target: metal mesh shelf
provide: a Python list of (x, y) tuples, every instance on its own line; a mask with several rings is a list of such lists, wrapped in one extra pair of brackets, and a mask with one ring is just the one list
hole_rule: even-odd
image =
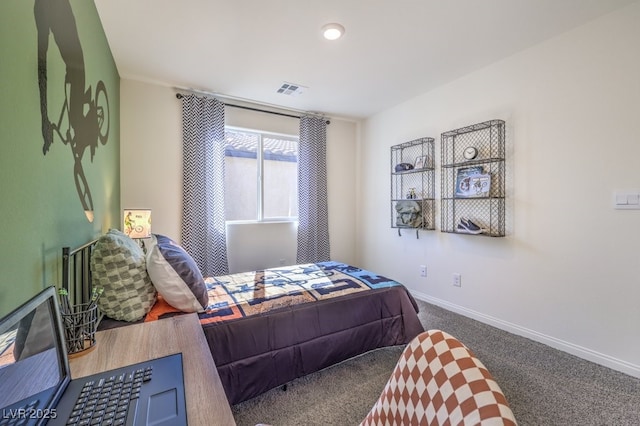
[[(392, 146), (391, 150), (391, 227), (400, 229), (435, 230), (435, 196), (434, 139), (426, 137)], [(411, 164), (415, 168), (405, 171), (395, 171), (397, 165), (402, 163)]]
[[(441, 232), (464, 233), (458, 226), (463, 218), (470, 220), (484, 231), (476, 235), (500, 237), (505, 236), (505, 122), (501, 120), (489, 121), (446, 132), (441, 135), (441, 162), (442, 168), (441, 191)], [(490, 187), (488, 192), (468, 193), (461, 191), (461, 170), (472, 170), (476, 173), (490, 176)]]

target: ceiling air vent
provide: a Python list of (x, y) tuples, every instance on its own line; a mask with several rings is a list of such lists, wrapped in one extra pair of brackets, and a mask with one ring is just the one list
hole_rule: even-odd
[(308, 88), (299, 84), (284, 82), (281, 86), (276, 92), (284, 95), (297, 96), (303, 93)]

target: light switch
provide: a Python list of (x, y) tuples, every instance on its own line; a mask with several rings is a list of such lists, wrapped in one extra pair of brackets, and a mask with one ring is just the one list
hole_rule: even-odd
[(618, 190), (614, 191), (613, 201), (614, 209), (636, 209), (640, 210), (640, 189), (634, 189), (630, 190)]

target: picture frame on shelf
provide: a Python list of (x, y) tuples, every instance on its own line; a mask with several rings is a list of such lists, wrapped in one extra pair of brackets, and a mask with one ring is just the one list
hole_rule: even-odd
[(426, 167), (427, 167), (427, 155), (421, 155), (423, 156), (418, 156), (415, 160), (414, 165), (414, 169), (422, 169)]
[(485, 173), (482, 166), (471, 167), (458, 169), (456, 178), (455, 195), (456, 197), (465, 198), (486, 197), (489, 195), (491, 187), (491, 174)]

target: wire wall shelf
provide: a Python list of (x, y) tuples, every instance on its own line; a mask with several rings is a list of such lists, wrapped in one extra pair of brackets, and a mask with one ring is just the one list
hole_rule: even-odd
[(441, 232), (460, 233), (485, 236), (500, 237), (505, 236), (505, 122), (501, 120), (493, 120), (442, 133), (441, 138), (441, 165), (442, 169), (441, 190)]
[(435, 230), (435, 192), (434, 139), (426, 137), (399, 144), (391, 147), (391, 185), (390, 206), (391, 228), (397, 228), (400, 236), (402, 229), (416, 230), (416, 237), (418, 237), (418, 230)]

